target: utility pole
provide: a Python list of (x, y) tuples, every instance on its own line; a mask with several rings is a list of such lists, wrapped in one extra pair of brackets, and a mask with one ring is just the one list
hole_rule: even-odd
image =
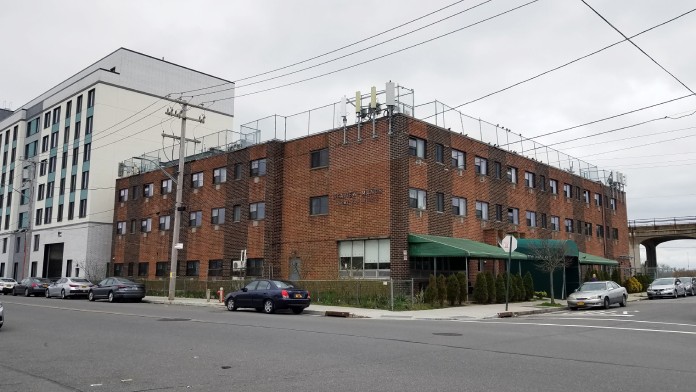
[(182, 105), (182, 111), (175, 111), (171, 108), (167, 109), (166, 114), (181, 119), (181, 133), (180, 137), (171, 136), (162, 134), (163, 136), (178, 139), (180, 143), (179, 152), (178, 172), (176, 188), (176, 198), (175, 205), (170, 266), (170, 277), (168, 297), (170, 302), (174, 300), (176, 283), (177, 272), (178, 250), (183, 249), (183, 245), (179, 243), (179, 237), (181, 222), (181, 213), (186, 209), (182, 205), (184, 178), (184, 174), (186, 150), (185, 144), (188, 140), (197, 143), (201, 142), (197, 140), (186, 139), (185, 135), (186, 131), (186, 121), (189, 120), (201, 123), (205, 123), (205, 115), (201, 115), (197, 120), (186, 116), (189, 105), (186, 101), (178, 100), (174, 101)]

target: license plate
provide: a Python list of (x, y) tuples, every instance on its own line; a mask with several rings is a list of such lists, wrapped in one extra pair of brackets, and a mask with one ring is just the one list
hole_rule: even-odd
[(583, 306), (586, 304), (583, 302), (578, 302), (577, 305), (579, 306)]
[(46, 288), (49, 286), (46, 284), (44, 284), (43, 287)]
[(79, 288), (84, 289), (88, 288), (86, 287), (88, 286), (82, 286)]
[(302, 298), (302, 294), (297, 293), (293, 296), (296, 298)]

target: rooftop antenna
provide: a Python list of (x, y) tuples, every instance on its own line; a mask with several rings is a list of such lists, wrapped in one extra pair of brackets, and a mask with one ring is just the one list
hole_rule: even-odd
[(391, 135), (393, 134), (392, 125), (392, 120), (395, 104), (396, 104), (395, 95), (394, 82), (390, 81), (386, 83), (385, 97), (387, 108), (389, 121), (388, 130), (388, 134)]
[(356, 112), (357, 132), (357, 141), (360, 142), (361, 140), (361, 136), (360, 132), (361, 130), (360, 126), (362, 115), (362, 104), (361, 100), (362, 98), (361, 93), (360, 91), (356, 91), (355, 108)]
[(377, 91), (375, 86), (372, 86), (371, 89), (370, 111), (370, 115), (372, 119), (372, 137), (375, 138), (377, 137), (376, 132), (376, 128), (375, 123), (377, 114), (379, 111), (377, 100)]
[(347, 99), (345, 95), (341, 98), (339, 108), (339, 114), (342, 118), (343, 126), (343, 144), (347, 143), (346, 137), (347, 125)]

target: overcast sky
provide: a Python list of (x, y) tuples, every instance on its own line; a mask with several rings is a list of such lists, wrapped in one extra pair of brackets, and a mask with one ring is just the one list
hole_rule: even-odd
[[(416, 105), (436, 100), (455, 107), (586, 55), (624, 39), (580, 0), (541, 0), (468, 28), (461, 28), (527, 3), (519, 0), (463, 1), (448, 0), (336, 1), (303, 0), (251, 1), (40, 1), (25, 0), (4, 2), (0, 22), (5, 33), (0, 71), (0, 106), (16, 108), (121, 46), (236, 82), (235, 126), (272, 114), (288, 115), (334, 102), (344, 95), (353, 96), (357, 89), (367, 93), (372, 85), (382, 89), (388, 79), (415, 90)], [(683, 83), (686, 88), (627, 41), (531, 81), (460, 108), (464, 113), (499, 124), (529, 138), (692, 94), (696, 89), (695, 59), (696, 16), (696, 11), (632, 39), (636, 44)], [(696, 97), (692, 96), (625, 116), (536, 139), (555, 148), (605, 169), (627, 174), (628, 219), (696, 216), (696, 178), (693, 167), (696, 162), (696, 114)], [(696, 8), (694, 1), (585, 0), (628, 37)], [(671, 241), (658, 247), (658, 263), (679, 267), (696, 267), (696, 241)], [(446, 9), (349, 48), (293, 68), (252, 79), (242, 79), (317, 56), (383, 32), (450, 5)], [(457, 30), (462, 30), (389, 56), (322, 77), (259, 94), (240, 96), (351, 66)], [(448, 17), (448, 19), (386, 43), (311, 69), (246, 87), (240, 86), (332, 59), (380, 43)], [(595, 136), (591, 135), (655, 119), (648, 123)]]

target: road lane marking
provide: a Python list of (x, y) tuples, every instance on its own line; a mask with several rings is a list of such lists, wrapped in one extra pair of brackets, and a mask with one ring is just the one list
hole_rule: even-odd
[[(696, 327), (696, 324), (676, 323), (662, 322), (650, 321), (627, 319), (623, 319), (619, 320), (615, 319), (602, 319), (596, 318), (591, 321), (612, 321), (631, 322), (636, 323), (655, 324), (666, 325), (679, 326)], [(565, 318), (544, 317), (544, 319), (570, 320), (589, 320), (584, 318), (569, 318), (563, 317)]]
[[(565, 324), (543, 323), (514, 322), (498, 321), (463, 320), (457, 320), (457, 322), (467, 323), (496, 324), (519, 325), (544, 326), (591, 329), (627, 330), (629, 331), (646, 332), (671, 333), (676, 334), (696, 335), (696, 331), (687, 331), (667, 330), (640, 328), (617, 327), (607, 326), (584, 325), (578, 324)], [(615, 321), (617, 320), (610, 319), (609, 321)]]

